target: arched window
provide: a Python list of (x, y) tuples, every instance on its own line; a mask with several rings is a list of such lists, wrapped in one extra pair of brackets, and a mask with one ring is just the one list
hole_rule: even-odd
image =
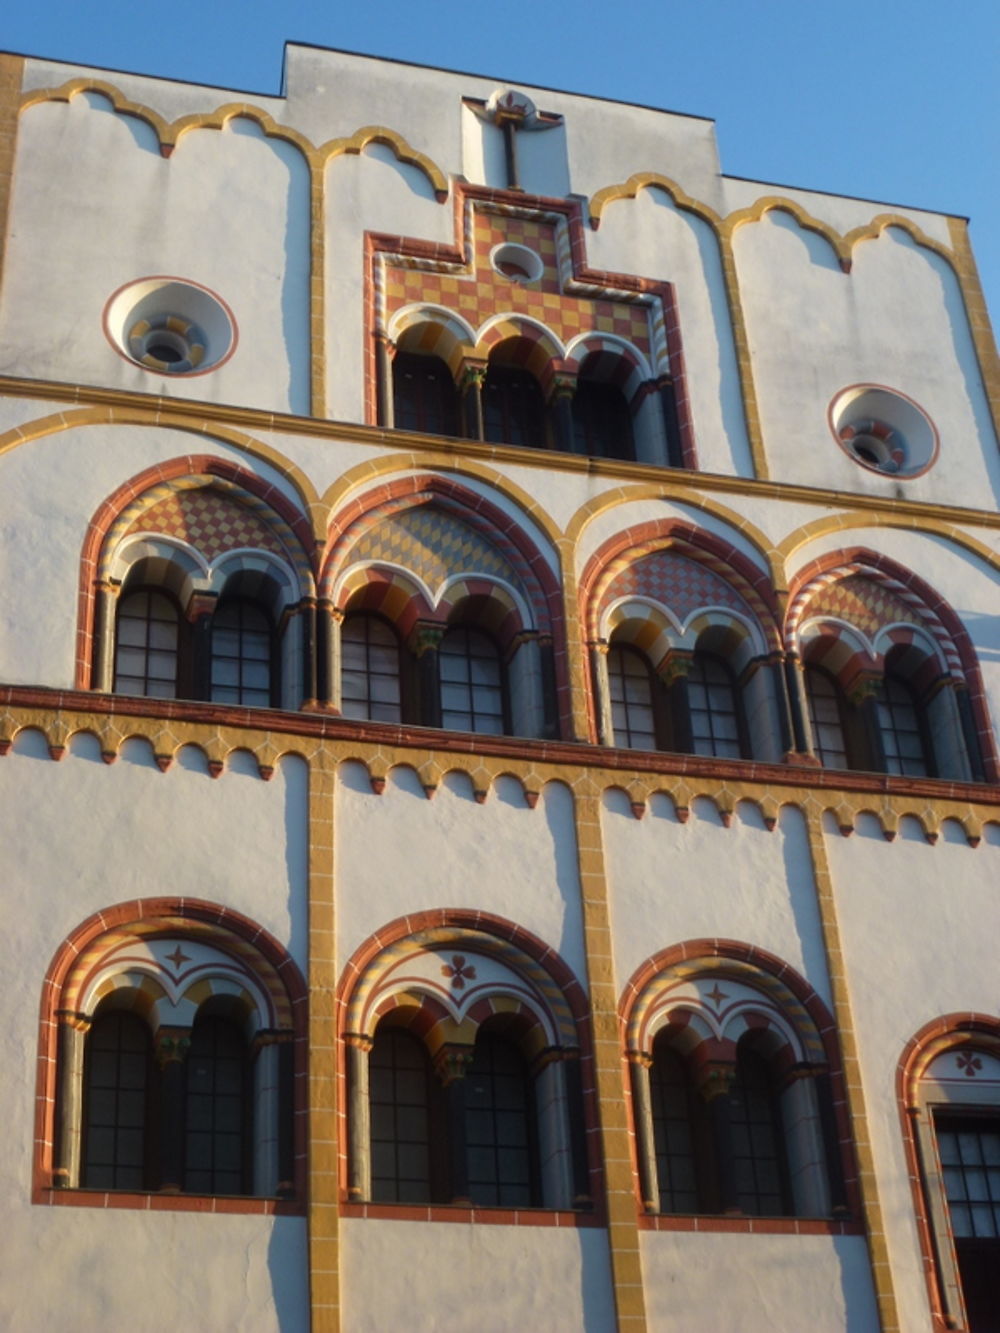
[(377, 1202), (409, 1203), (438, 1202), (444, 1198), (440, 1149), (444, 1134), (441, 1086), (432, 1073), (429, 1056), (423, 1043), (405, 1030), (381, 1024), (377, 1031), (369, 1058), (370, 1121), (371, 1129), (371, 1198)]
[(83, 1142), (81, 1184), (92, 1189), (149, 1189), (153, 1172), (147, 1136), (148, 1102), (152, 1070), (152, 1049), (150, 1033), (145, 1023), (132, 1013), (105, 1009), (94, 1021), (87, 1039), (84, 1068)]
[(466, 1208), (588, 1207), (592, 1198), (588, 1149), (583, 1123), (578, 1022), (561, 990), (569, 976), (559, 963), (559, 978), (521, 951), (515, 928), (506, 922), (502, 943), (480, 930), (433, 927), (400, 938), (380, 931), (380, 939), (393, 941), (348, 973), (353, 984), (342, 1009), (349, 1085), (348, 1193), (352, 1202), (443, 1203)]
[(345, 717), (376, 721), (398, 722), (402, 719), (400, 652), (398, 639), (392, 627), (378, 616), (362, 612), (348, 615), (341, 628), (341, 709)]
[(503, 734), (507, 730), (503, 670), (498, 650), (491, 637), (479, 630), (459, 627), (449, 630), (442, 638), (438, 654), (442, 727), (488, 734)]
[(932, 776), (934, 772), (932, 754), (922, 713), (915, 691), (908, 681), (896, 674), (888, 672), (876, 688), (878, 721), (885, 771), (891, 774), (910, 776)]
[(120, 599), (117, 607), (114, 691), (120, 693), (170, 699), (187, 695), (187, 627), (173, 598), (165, 592), (147, 588), (125, 593)]
[[(46, 990), (53, 1012), (43, 1027), (58, 1032), (58, 1055), (46, 1058), (54, 1081), (45, 1088), (46, 1103), (54, 1108), (43, 1144), (41, 1168), (57, 1186), (69, 1188), (284, 1198), (294, 1192), (293, 1109), (294, 1013), (286, 982), (298, 982), (297, 995), (306, 993), (291, 962), (259, 927), (239, 932), (227, 926), (224, 908), (187, 899), (177, 912), (143, 915), (143, 902), (129, 904), (136, 917), (109, 908), (92, 933), (89, 922)], [(187, 920), (198, 920), (201, 929), (185, 933)]]
[(705, 1152), (707, 1131), (704, 1114), (704, 1102), (699, 1102), (684, 1061), (671, 1047), (667, 1033), (661, 1033), (654, 1044), (653, 1059), (649, 1074), (652, 1122), (660, 1211), (667, 1213), (693, 1213), (710, 1211), (709, 1200), (717, 1191), (711, 1187), (709, 1155)]
[(777, 972), (767, 974), (735, 958), (704, 956), (701, 972), (697, 953), (687, 957), (685, 947), (680, 962), (658, 972), (649, 965), (632, 983), (635, 998), (628, 1024), (634, 1114), (641, 1190), (645, 1207), (652, 1212), (721, 1214), (729, 1218), (825, 1217), (845, 1211), (844, 1164), (837, 1159), (829, 1065), (819, 1028), (801, 1004), (809, 989), (799, 978), (794, 992), (776, 981)]
[(212, 618), (210, 696), (212, 701), (259, 707), (269, 707), (275, 699), (273, 676), (273, 631), (268, 614), (255, 602), (247, 598), (229, 598), (220, 602)]
[(483, 409), (485, 436), (488, 441), (538, 449), (549, 447), (545, 401), (539, 383), (529, 372), (509, 365), (490, 363), (483, 387)]
[(640, 651), (632, 647), (612, 644), (607, 653), (607, 671), (614, 743), (619, 746), (641, 750), (653, 750), (665, 747), (661, 744), (663, 728), (658, 723), (657, 683), (645, 657)]
[(738, 690), (729, 667), (720, 657), (695, 651), (688, 671), (688, 698), (693, 750), (695, 754), (726, 758), (740, 758), (744, 752)]
[(458, 399), (454, 380), (447, 366), (439, 357), (399, 351), (393, 362), (393, 388), (394, 424), (396, 429), (443, 435), (458, 435)]
[(537, 1160), (533, 1129), (535, 1116), (532, 1090), (525, 1059), (515, 1043), (487, 1029), (478, 1032), (473, 1059), (465, 1077), (465, 1141), (469, 1194), (472, 1204), (483, 1206), (524, 1207), (539, 1203)]
[(814, 753), (824, 767), (846, 769), (858, 766), (849, 761), (847, 733), (844, 723), (845, 704), (838, 683), (821, 667), (807, 665), (804, 672), (805, 689), (812, 735)]
[(928, 1222), (920, 1234), (936, 1326), (967, 1329), (969, 1333), (995, 1333), (1000, 1302), (1000, 1093), (1000, 1027), (993, 1018), (982, 1015), (959, 1015), (930, 1024), (911, 1044), (900, 1075), (904, 1097), (900, 1107), (918, 1214)]
[(193, 1026), (186, 1063), (184, 1188), (187, 1192), (228, 1195), (251, 1193), (249, 1060), (245, 1041), (237, 1024), (227, 1018), (201, 1012)]
[(576, 452), (594, 457), (632, 461), (635, 455), (631, 414), (624, 393), (616, 384), (580, 376), (577, 381), (572, 404), (574, 435), (574, 445)]
[(762, 1054), (753, 1048), (750, 1037), (744, 1036), (738, 1044), (735, 1072), (730, 1091), (730, 1126), (735, 1195), (740, 1212), (750, 1216), (783, 1216), (793, 1212), (787, 1186), (786, 1148), (774, 1072)]

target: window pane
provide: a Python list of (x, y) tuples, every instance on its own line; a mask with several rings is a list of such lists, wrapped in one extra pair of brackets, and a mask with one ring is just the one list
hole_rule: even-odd
[(262, 608), (249, 599), (237, 598), (222, 601), (217, 608), (212, 623), (211, 698), (217, 702), (233, 702), (248, 706), (267, 706), (271, 703), (272, 639), (270, 624)]
[(741, 756), (737, 696), (735, 684), (727, 667), (720, 659), (696, 652), (693, 657), (688, 671), (688, 699), (695, 754), (736, 759)]
[(478, 1205), (527, 1206), (536, 1201), (537, 1183), (533, 1160), (533, 1101), (526, 1063), (518, 1048), (511, 1042), (482, 1029), (477, 1039), (474, 1058), (466, 1075), (466, 1159), (471, 1200)]
[(197, 1018), (192, 1030), (190, 1047), (186, 1063), (187, 1089), (185, 1111), (186, 1134), (185, 1151), (185, 1190), (217, 1194), (249, 1193), (248, 1128), (249, 1102), (247, 1089), (248, 1067), (245, 1043), (237, 1025), (221, 1017), (207, 1016)]
[(369, 1058), (369, 1086), (372, 1175), (372, 1198), (378, 1202), (431, 1202), (431, 1073), (429, 1059), (423, 1045), (408, 1033), (383, 1026), (378, 1029)]
[(479, 631), (459, 628), (448, 631), (442, 640), (438, 654), (442, 723), (447, 728), (490, 734), (503, 734), (503, 676), (498, 652), (491, 639)]
[(142, 1021), (130, 1012), (111, 1012), (96, 1019), (87, 1038), (84, 1079), (83, 1148), (82, 1182), (85, 1186), (105, 1188), (142, 1188), (145, 1182), (147, 1085), (150, 1072), (150, 1034)]
[(369, 614), (360, 613), (349, 616), (343, 624), (341, 634), (342, 670), (341, 680), (342, 710), (345, 716), (358, 719), (399, 722), (401, 717), (400, 666), (399, 646), (394, 631), (382, 620)]
[(610, 696), (612, 703), (612, 723), (615, 745), (642, 750), (656, 749), (655, 716), (653, 706), (653, 682), (651, 670), (639, 651), (626, 647), (612, 645), (608, 650), (607, 663)]
[(178, 668), (179, 613), (173, 602), (160, 592), (141, 591), (125, 595), (119, 602), (116, 623), (115, 692), (175, 698), (177, 688)]

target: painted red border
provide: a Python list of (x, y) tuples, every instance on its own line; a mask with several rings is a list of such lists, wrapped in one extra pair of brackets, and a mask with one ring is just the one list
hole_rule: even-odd
[[(618, 1010), (622, 1058), (622, 1075), (628, 1094), (628, 1126), (633, 1168), (633, 1187), (640, 1214), (640, 1227), (658, 1230), (727, 1231), (783, 1234), (864, 1234), (858, 1166), (850, 1122), (838, 1032), (833, 1016), (813, 987), (781, 958), (759, 947), (731, 939), (696, 939), (671, 946), (652, 955), (635, 970), (622, 992)], [(840, 1163), (850, 1217), (843, 1219), (780, 1218), (736, 1219), (718, 1216), (661, 1214), (652, 1216), (642, 1212), (636, 1135), (630, 1090), (631, 1084), (626, 1053), (628, 1027), (634, 1005), (651, 979), (678, 963), (706, 958), (727, 958), (743, 962), (780, 980), (803, 1006), (820, 1036), (829, 1072), (831, 1096), (837, 1132)]]
[(78, 598), (76, 655), (74, 677), (75, 689), (88, 689), (92, 678), (94, 642), (94, 597), (102, 546), (112, 525), (130, 502), (156, 485), (185, 476), (219, 477), (240, 486), (271, 507), (289, 526), (300, 542), (303, 555), (316, 577), (315, 540), (305, 515), (273, 484), (240, 466), (218, 456), (193, 454), (165, 460), (146, 469), (123, 483), (102, 502), (88, 523), (81, 549)]
[[(41, 1204), (168, 1211), (191, 1211), (225, 1213), (302, 1214), (306, 1197), (306, 1137), (308, 1057), (308, 990), (299, 968), (281, 944), (254, 921), (240, 913), (206, 900), (180, 897), (129, 900), (95, 912), (73, 930), (59, 945), (45, 975), (40, 1003), (31, 1202)], [(293, 1152), (295, 1197), (294, 1201), (122, 1191), (54, 1188), (52, 1184), (58, 1047), (57, 1015), (66, 978), (77, 958), (96, 938), (119, 926), (166, 917), (180, 917), (223, 927), (255, 946), (275, 968), (289, 996), (293, 1025)]]
[[(370, 488), (345, 505), (331, 520), (318, 585), (322, 594), (333, 576), (336, 564), (343, 557), (353, 526), (371, 510), (385, 503), (410, 496), (437, 495), (449, 500), (478, 520), (476, 528), (483, 522), (515, 547), (536, 583), (536, 592), (546, 611), (549, 625), (539, 625), (539, 629), (552, 635), (554, 668), (556, 683), (556, 710), (560, 736), (572, 736), (572, 711), (562, 590), (557, 576), (526, 530), (509, 514), (487, 497), (452, 478), (422, 472), (417, 475), (398, 477)], [(527, 512), (524, 520), (538, 526)], [(505, 494), (504, 498), (517, 506), (516, 500)]]
[(803, 588), (814, 579), (843, 565), (859, 563), (894, 579), (913, 592), (940, 621), (954, 644), (960, 659), (973, 712), (986, 781), (996, 783), (1000, 778), (996, 741), (990, 724), (987, 698), (974, 646), (962, 621), (946, 600), (916, 572), (899, 564), (888, 556), (861, 546), (838, 549), (820, 556), (800, 568), (790, 581), (787, 604), (790, 612)]
[[(390, 921), (360, 944), (343, 967), (336, 994), (338, 1110), (338, 1131), (341, 1207), (345, 1216), (380, 1216), (423, 1221), (469, 1221), (527, 1225), (570, 1225), (606, 1226), (603, 1165), (600, 1149), (600, 1125), (589, 1001), (579, 980), (555, 950), (537, 936), (503, 917), (479, 910), (441, 908), (414, 913)], [(352, 994), (368, 963), (396, 942), (426, 929), (445, 927), (476, 930), (515, 945), (542, 967), (562, 993), (570, 1009), (577, 1030), (588, 1169), (589, 1193), (594, 1210), (582, 1214), (564, 1210), (473, 1208), (433, 1205), (427, 1206), (347, 1204), (347, 1149), (349, 1129), (347, 1118), (346, 1021)]]
[(945, 1317), (939, 1271), (936, 1260), (936, 1246), (921, 1174), (913, 1117), (916, 1110), (916, 1070), (927, 1047), (941, 1038), (953, 1038), (950, 1046), (974, 1045), (978, 1036), (986, 1036), (1000, 1042), (1000, 1020), (990, 1015), (971, 1011), (945, 1015), (926, 1024), (907, 1043), (900, 1057), (896, 1072), (896, 1092), (904, 1150), (925, 1279), (932, 1320), (933, 1333), (947, 1333), (955, 1328)]
[(371, 232), (365, 232), (365, 287), (364, 302), (367, 333), (365, 355), (365, 422), (378, 426), (378, 373), (375, 328), (376, 298), (375, 262), (378, 253), (391, 253), (467, 266), (471, 249), (467, 201), (508, 205), (563, 216), (568, 224), (573, 280), (658, 298), (663, 306), (664, 328), (678, 420), (683, 469), (697, 470), (698, 462), (674, 284), (631, 274), (593, 269), (586, 264), (587, 230), (581, 200), (534, 195), (521, 191), (477, 186), (458, 179), (453, 181), (453, 243), (445, 244)]

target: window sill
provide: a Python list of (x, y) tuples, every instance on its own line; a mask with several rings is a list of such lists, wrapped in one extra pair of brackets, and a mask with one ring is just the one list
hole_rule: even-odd
[(41, 1188), (34, 1192), (32, 1202), (41, 1205), (172, 1212), (193, 1212), (223, 1214), (244, 1214), (266, 1216), (305, 1216), (305, 1207), (297, 1201), (263, 1197), (209, 1196), (193, 1194), (172, 1194), (122, 1190), (68, 1189)]
[(604, 1226), (603, 1221), (592, 1212), (538, 1208), (473, 1207), (459, 1205), (430, 1204), (417, 1205), (367, 1202), (342, 1204), (340, 1214), (343, 1218), (359, 1218), (432, 1222), (446, 1222), (466, 1224), (574, 1228)]
[(640, 1214), (638, 1221), (640, 1230), (701, 1232), (710, 1233), (805, 1235), (864, 1235), (864, 1226), (852, 1219), (723, 1216), (719, 1215)]

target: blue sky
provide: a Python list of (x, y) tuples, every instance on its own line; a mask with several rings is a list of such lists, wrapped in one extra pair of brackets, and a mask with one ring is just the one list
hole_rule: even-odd
[(713, 117), (717, 123), (723, 168), (728, 174), (957, 213), (972, 218), (972, 238), (996, 329), (1000, 314), (1000, 0), (842, 0), (833, 6), (805, 0), (579, 0), (575, 6), (503, 1), (460, 6), (440, 0), (386, 0), (367, 6), (343, 0), (172, 0), (159, 6), (128, 0), (34, 0), (33, 4), (9, 5), (0, 21), (0, 49), (271, 94), (280, 89), (283, 43), (299, 41), (491, 75), (502, 81), (555, 87)]

